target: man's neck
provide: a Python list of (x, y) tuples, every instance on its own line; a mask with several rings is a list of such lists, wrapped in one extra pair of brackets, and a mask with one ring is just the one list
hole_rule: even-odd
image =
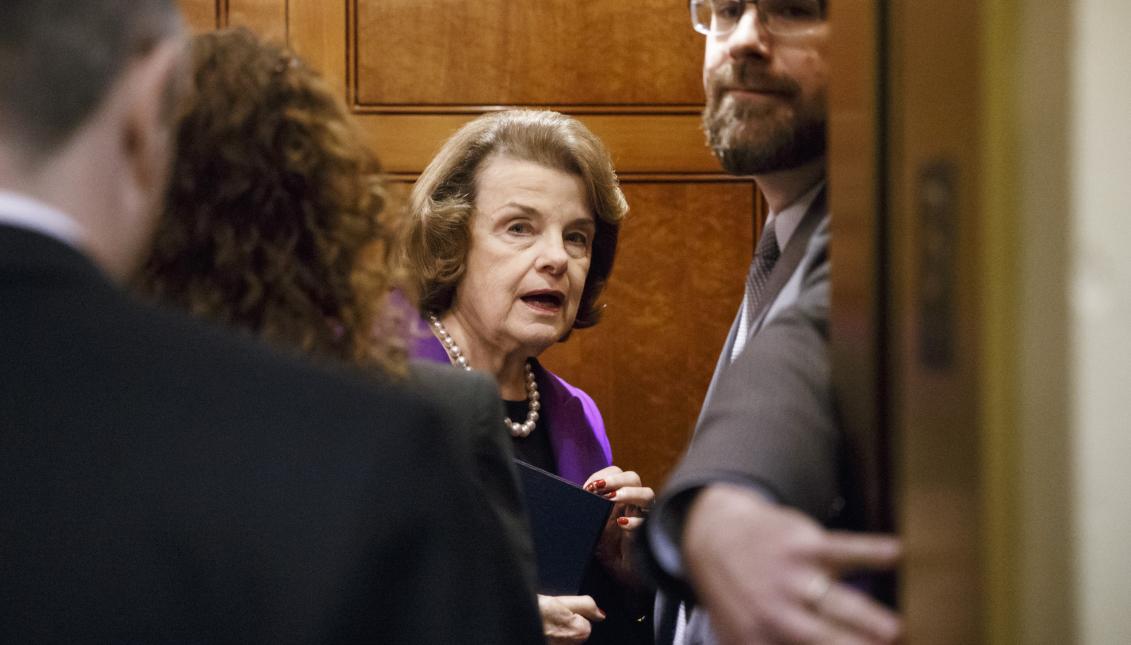
[(755, 180), (765, 198), (771, 212), (779, 212), (807, 193), (825, 176), (826, 168), (824, 155), (803, 165), (797, 167), (755, 176)]
[(34, 164), (26, 164), (18, 152), (0, 146), (0, 190), (8, 190), (37, 201), (74, 221), (82, 233), (80, 238), (72, 241), (72, 245), (96, 263), (108, 276), (117, 281), (123, 280), (133, 269), (136, 259), (128, 243), (134, 233), (126, 227), (134, 224), (121, 225), (123, 202), (116, 177), (125, 171), (118, 157), (108, 152), (116, 143), (107, 129), (88, 124), (76, 132), (64, 147)]
[(55, 239), (83, 252), (84, 231), (77, 221), (69, 215), (40, 200), (26, 194), (6, 189), (0, 182), (0, 225), (9, 226), (29, 230)]

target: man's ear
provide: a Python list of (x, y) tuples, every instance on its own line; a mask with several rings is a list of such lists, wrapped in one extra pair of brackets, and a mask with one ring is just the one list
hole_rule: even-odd
[(186, 46), (182, 38), (169, 38), (135, 62), (128, 75), (127, 101), (123, 124), (121, 145), (131, 174), (142, 195), (157, 196), (163, 192), (173, 152), (172, 133), (176, 102), (182, 95)]

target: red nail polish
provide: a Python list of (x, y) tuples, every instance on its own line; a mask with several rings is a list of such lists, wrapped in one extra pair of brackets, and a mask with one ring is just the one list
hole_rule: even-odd
[(608, 499), (612, 499), (615, 498), (617, 491), (614, 490), (604, 494), (603, 496)]
[(593, 485), (595, 489), (600, 489), (604, 488), (606, 484), (605, 480), (601, 479), (594, 482), (593, 481)]
[(617, 518), (617, 523), (622, 526), (627, 526), (629, 523), (629, 519), (626, 517), (621, 517)]

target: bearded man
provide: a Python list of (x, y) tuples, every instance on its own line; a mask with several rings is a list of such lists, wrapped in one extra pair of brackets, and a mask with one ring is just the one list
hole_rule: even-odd
[(831, 530), (867, 528), (854, 522), (860, 497), (836, 414), (828, 358), (829, 236), (825, 154), (828, 26), (825, 0), (690, 0), (693, 27), (707, 37), (703, 71), (706, 100), (703, 123), (709, 145), (727, 172), (754, 177), (770, 209), (747, 276), (745, 295), (720, 356), (689, 450), (674, 472), (643, 531), (642, 547), (664, 589), (656, 604), (657, 643), (892, 643), (901, 636), (899, 616), (867, 595), (865, 585), (840, 579), (845, 572), (893, 567), (899, 555), (899, 543), (891, 537)]

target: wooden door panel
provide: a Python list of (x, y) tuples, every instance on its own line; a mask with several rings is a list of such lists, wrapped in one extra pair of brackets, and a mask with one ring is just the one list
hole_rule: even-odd
[(510, 0), (451, 1), (447, 0), (356, 0), (357, 77), (356, 96), (358, 107), (424, 110), (462, 106), (510, 105), (605, 106), (636, 110), (667, 106), (696, 109), (703, 97), (698, 72), (702, 43), (679, 8), (668, 0), (635, 0), (631, 2), (578, 2), (574, 0), (541, 0), (533, 3)]
[[(619, 174), (715, 174), (718, 164), (705, 145), (698, 116), (680, 115), (659, 115), (646, 118), (630, 115), (593, 114), (577, 116), (607, 145)], [(358, 117), (363, 124), (367, 143), (379, 152), (385, 168), (393, 174), (417, 174), (422, 171), (446, 139), (477, 114), (419, 114), (407, 115), (363, 114)]]
[(179, 0), (179, 4), (191, 29), (198, 32), (233, 26), (243, 26), (257, 33), (260, 37), (282, 43), (288, 40), (287, 28), (289, 5), (288, 0)]

